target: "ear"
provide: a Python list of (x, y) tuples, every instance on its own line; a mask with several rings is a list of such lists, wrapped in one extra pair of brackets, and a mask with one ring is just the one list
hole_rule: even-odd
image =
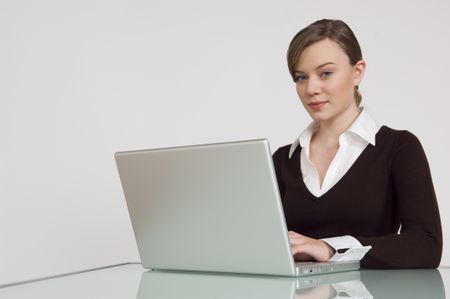
[(366, 62), (363, 60), (359, 60), (354, 66), (354, 76), (353, 80), (354, 82), (354, 86), (358, 86), (362, 80), (363, 79), (366, 66)]

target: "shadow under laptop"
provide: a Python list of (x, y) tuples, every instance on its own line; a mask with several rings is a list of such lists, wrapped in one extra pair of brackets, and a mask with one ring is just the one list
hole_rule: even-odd
[(363, 270), (312, 276), (299, 278), (264, 276), (255, 276), (200, 273), (169, 271), (149, 271), (142, 273), (137, 299), (146, 299), (153, 298), (168, 299), (193, 298), (200, 299), (221, 298), (296, 299), (361, 298), (359, 299), (381, 298), (385, 299), (394, 298), (398, 299), (403, 298), (431, 298), (442, 299), (446, 297), (441, 276), (438, 270)]

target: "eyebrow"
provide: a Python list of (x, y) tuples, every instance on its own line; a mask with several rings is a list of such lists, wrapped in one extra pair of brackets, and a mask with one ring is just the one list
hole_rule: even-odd
[[(331, 64), (335, 65), (335, 63), (333, 62), (327, 62), (325, 63), (324, 63), (316, 67), (315, 70), (320, 69), (320, 68), (329, 64)], [(303, 71), (299, 70), (294, 70), (294, 74), (299, 73), (304, 73)]]

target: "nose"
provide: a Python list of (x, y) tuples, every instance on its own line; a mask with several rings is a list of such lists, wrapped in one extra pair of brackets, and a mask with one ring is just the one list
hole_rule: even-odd
[(307, 80), (306, 85), (306, 93), (311, 96), (318, 94), (319, 94), (321, 89), (320, 82), (318, 79), (312, 76)]

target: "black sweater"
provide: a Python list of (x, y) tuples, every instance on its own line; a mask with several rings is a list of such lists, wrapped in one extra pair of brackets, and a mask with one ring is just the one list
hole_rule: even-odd
[(289, 229), (313, 238), (323, 238), (350, 235), (354, 237), (363, 245), (369, 245), (373, 247), (361, 261), (362, 266), (368, 268), (434, 268), (439, 265), (442, 253), (442, 233), (439, 212), (429, 167), (424, 151), (418, 139), (408, 131), (400, 131), (384, 126), (376, 134), (376, 146), (369, 144), (347, 172), (331, 189), (318, 198), (311, 194), (303, 182), (300, 165), (300, 147), (298, 147), (291, 158), (288, 157), (290, 145), (279, 148), (273, 155), (274, 163), (288, 228)]

